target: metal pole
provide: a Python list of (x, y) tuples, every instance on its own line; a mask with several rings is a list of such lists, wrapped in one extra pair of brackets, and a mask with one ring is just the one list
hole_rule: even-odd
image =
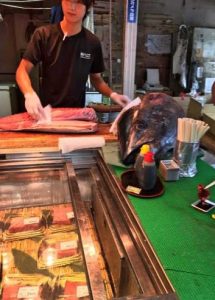
[(137, 33), (138, 16), (138, 12), (139, 0), (125, 0), (125, 5), (124, 40), (124, 48), (123, 71), (123, 94), (127, 95), (128, 96), (132, 99), (134, 98), (135, 78), (136, 53)]

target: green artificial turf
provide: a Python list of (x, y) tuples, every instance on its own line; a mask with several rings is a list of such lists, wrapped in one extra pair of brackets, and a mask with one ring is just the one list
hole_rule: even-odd
[[(172, 182), (163, 182), (165, 189), (164, 194), (159, 197), (150, 199), (128, 196), (139, 218), (141, 223), (151, 242), (162, 264), (180, 299), (185, 300), (210, 300), (215, 299), (215, 220), (211, 217), (215, 213), (215, 209), (205, 213), (199, 211), (190, 206), (197, 198), (197, 185), (200, 183), (206, 185), (215, 179), (215, 170), (204, 162), (199, 159), (197, 164), (198, 172), (194, 178), (182, 178), (178, 181)], [(125, 169), (119, 167), (113, 166), (114, 172), (119, 177)], [(210, 189), (210, 200), (215, 202), (215, 186)]]

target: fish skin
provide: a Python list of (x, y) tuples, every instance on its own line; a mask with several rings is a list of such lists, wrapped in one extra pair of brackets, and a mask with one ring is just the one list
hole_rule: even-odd
[(140, 148), (143, 144), (150, 144), (151, 148), (155, 154), (155, 158), (157, 162), (162, 159), (167, 159), (166, 156), (169, 151), (173, 150), (177, 134), (177, 119), (185, 116), (184, 110), (172, 97), (162, 93), (149, 93), (143, 97), (141, 104), (130, 109), (124, 113), (118, 123), (118, 135), (120, 155), (122, 162), (126, 165), (132, 164), (135, 162), (136, 156), (139, 152)]

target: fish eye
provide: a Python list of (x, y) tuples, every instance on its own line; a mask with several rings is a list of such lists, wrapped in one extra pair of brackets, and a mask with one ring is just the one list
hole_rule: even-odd
[(139, 130), (145, 129), (147, 127), (145, 123), (137, 123), (136, 125), (136, 129)]

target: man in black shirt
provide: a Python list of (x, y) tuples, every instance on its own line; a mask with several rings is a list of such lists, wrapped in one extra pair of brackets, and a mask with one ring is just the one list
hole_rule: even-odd
[[(104, 70), (104, 65), (102, 51), (100, 42), (96, 36), (82, 26), (82, 22), (86, 15), (88, 10), (94, 1), (92, 0), (62, 0), (62, 8), (64, 15), (63, 19), (60, 23), (52, 24), (38, 28), (34, 33), (21, 61), (16, 73), (16, 79), (19, 86), (25, 97), (25, 106), (27, 111), (36, 119), (44, 116), (44, 111), (43, 106), (49, 104), (54, 107), (83, 107), (85, 104), (85, 91), (86, 83), (89, 74), (92, 85), (101, 93), (111, 98), (114, 102), (123, 106), (129, 101), (128, 97), (114, 92), (102, 79), (101, 74)], [(41, 100), (33, 89), (30, 80), (29, 74), (34, 66), (41, 61), (43, 66)]]

